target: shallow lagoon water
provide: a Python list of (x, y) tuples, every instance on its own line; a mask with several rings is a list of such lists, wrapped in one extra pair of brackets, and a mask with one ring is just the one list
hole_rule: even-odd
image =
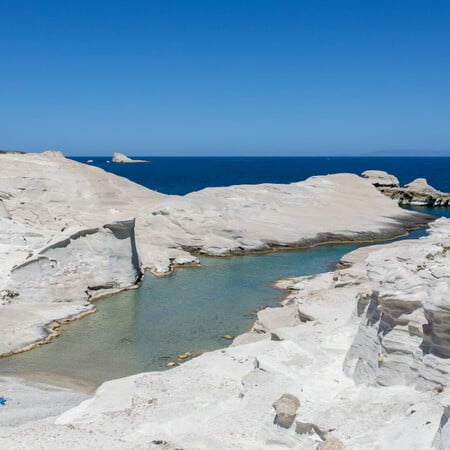
[[(295, 251), (285, 251), (225, 258), (201, 258), (203, 268), (190, 268), (178, 269), (171, 277), (159, 278), (147, 275), (140, 289), (127, 291), (96, 301), (98, 312), (63, 326), (63, 334), (51, 343), (37, 348), (31, 351), (0, 360), (0, 373), (39, 375), (43, 378), (61, 375), (83, 380), (90, 384), (97, 385), (106, 380), (146, 371), (165, 369), (167, 362), (175, 360), (177, 356), (188, 351), (193, 353), (220, 348), (230, 343), (222, 338), (227, 334), (236, 335), (245, 331), (255, 319), (254, 311), (265, 305), (275, 306), (284, 293), (272, 287), (271, 283), (279, 278), (312, 274), (331, 270), (343, 255), (361, 246), (361, 244), (336, 244)], [(408, 238), (418, 237), (425, 234), (425, 229), (412, 231)], [(439, 215), (449, 215), (449, 210), (434, 210)]]

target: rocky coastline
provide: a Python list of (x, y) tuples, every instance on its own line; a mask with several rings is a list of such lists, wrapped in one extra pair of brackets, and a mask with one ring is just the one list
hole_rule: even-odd
[[(91, 398), (60, 390), (4, 378), (3, 385), (25, 390), (33, 399), (49, 398), (55, 407), (50, 411), (39, 410), (39, 404), (24, 401), (25, 413), (13, 408), (3, 423), (0, 448), (78, 448), (81, 439), (88, 448), (252, 448), (359, 449), (448, 448), (450, 428), (447, 424), (450, 401), (446, 388), (449, 381), (450, 277), (450, 220), (440, 219), (431, 225), (430, 235), (424, 239), (367, 247), (345, 256), (339, 269), (329, 273), (280, 281), (277, 285), (289, 292), (282, 307), (261, 310), (250, 332), (237, 337), (229, 348), (207, 353), (165, 372), (145, 373), (104, 383)], [(6, 354), (49, 337), (46, 324), (92, 311), (91, 298), (136, 285), (145, 271), (164, 276), (176, 265), (199, 263), (193, 252), (217, 256), (313, 245), (333, 241), (356, 241), (390, 238), (429, 221), (430, 217), (400, 209), (396, 201), (379, 194), (372, 181), (348, 174), (317, 177), (288, 185), (237, 186), (207, 189), (180, 197), (159, 194), (93, 167), (68, 160), (58, 153), (36, 155), (0, 154), (0, 221), (2, 228), (0, 244), (1, 354)]]
[[(49, 151), (40, 154), (0, 154), (0, 219), (2, 230), (0, 245), (0, 308), (0, 355), (5, 355), (46, 339), (48, 324), (92, 310), (91, 297), (133, 286), (145, 271), (158, 275), (168, 274), (175, 266), (199, 264), (195, 253), (216, 256), (226, 256), (273, 249), (302, 247), (333, 241), (354, 241), (384, 239), (404, 234), (407, 230), (431, 220), (428, 216), (403, 210), (382, 195), (366, 181), (356, 175), (342, 174), (311, 178), (302, 182), (283, 185), (232, 186), (225, 188), (209, 188), (180, 197), (160, 194), (94, 167), (67, 159), (59, 152)], [(333, 221), (326, 221), (323, 217), (332, 217)]]
[(426, 179), (422, 178), (416, 179), (402, 187), (396, 177), (383, 171), (375, 170), (369, 170), (362, 173), (362, 177), (367, 179), (381, 192), (388, 197), (398, 201), (399, 205), (404, 206), (446, 207), (450, 206), (450, 194), (441, 192), (429, 185)]

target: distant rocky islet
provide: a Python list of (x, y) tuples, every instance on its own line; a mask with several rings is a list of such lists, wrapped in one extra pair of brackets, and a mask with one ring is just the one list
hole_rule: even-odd
[(381, 192), (385, 195), (393, 199), (398, 201), (399, 205), (404, 206), (417, 206), (440, 207), (448, 207), (450, 200), (450, 194), (441, 192), (430, 186), (425, 178), (420, 178), (416, 179), (402, 187), (396, 177), (384, 171), (373, 170), (369, 170), (362, 173), (362, 177), (367, 179)]
[(111, 161), (114, 163), (148, 163), (151, 161), (146, 160), (132, 159), (121, 153), (117, 152), (115, 153), (114, 153)]

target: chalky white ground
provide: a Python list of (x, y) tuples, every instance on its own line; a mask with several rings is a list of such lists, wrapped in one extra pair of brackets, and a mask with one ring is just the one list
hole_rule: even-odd
[[(261, 311), (252, 332), (237, 338), (232, 347), (203, 355), (166, 372), (141, 374), (104, 383), (93, 397), (75, 406), (88, 395), (10, 378), (1, 378), (2, 390), (14, 399), (1, 409), (0, 448), (303, 448), (316, 448), (319, 436), (295, 433), (295, 424), (288, 430), (274, 426), (272, 403), (285, 393), (297, 396), (301, 402), (296, 421), (314, 423), (328, 437), (337, 437), (349, 448), (368, 449), (447, 448), (449, 431), (444, 412), (450, 401), (444, 387), (449, 381), (448, 344), (450, 263), (448, 254), (450, 221), (440, 220), (429, 238), (358, 251), (346, 258), (353, 266), (331, 273), (280, 282), (291, 291), (284, 307)], [(347, 238), (386, 236), (397, 233), (414, 220), (364, 180), (348, 174), (314, 178), (289, 185), (239, 186), (206, 190), (183, 197), (166, 197), (104, 172), (54, 156), (38, 155), (1, 155), (0, 205), (2, 230), (1, 279), (4, 305), (0, 306), (2, 353), (35, 340), (45, 322), (86, 311), (86, 288), (90, 294), (134, 284), (137, 275), (136, 254), (141, 258), (141, 268), (164, 274), (172, 264), (196, 262), (186, 249), (216, 254), (265, 249), (273, 245), (301, 245), (334, 237)], [(89, 249), (99, 271), (91, 280), (92, 266), (81, 264), (80, 253)], [(133, 244), (133, 228), (130, 219), (136, 217), (136, 248)], [(66, 281), (70, 287), (67, 298), (60, 297)], [(129, 220), (123, 224), (103, 227), (118, 220)], [(427, 334), (419, 334), (428, 322)], [(23, 336), (30, 323), (35, 327)], [(376, 334), (381, 326), (385, 334)]]

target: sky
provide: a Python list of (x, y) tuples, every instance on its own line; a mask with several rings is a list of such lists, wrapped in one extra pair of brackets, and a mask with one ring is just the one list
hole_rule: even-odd
[(130, 155), (167, 156), (274, 155), (278, 156), (395, 154), (450, 154), (450, 1), (249, 0), (45, 1), (0, 0), (0, 149), (39, 151), (49, 148), (62, 150), (67, 156), (109, 155), (117, 151)]

